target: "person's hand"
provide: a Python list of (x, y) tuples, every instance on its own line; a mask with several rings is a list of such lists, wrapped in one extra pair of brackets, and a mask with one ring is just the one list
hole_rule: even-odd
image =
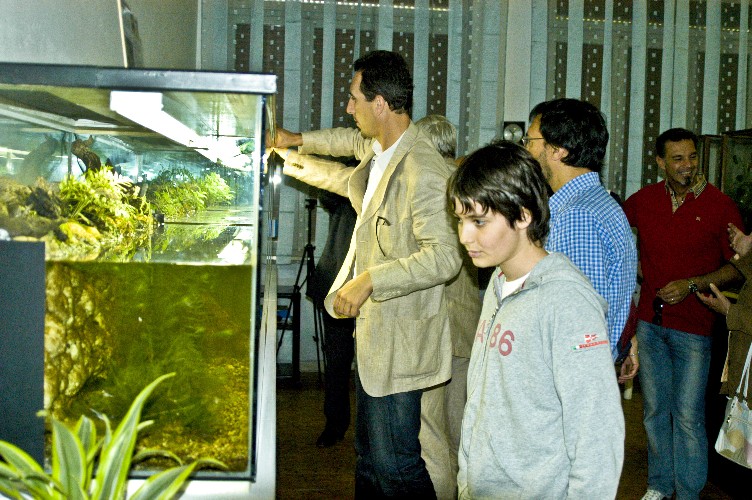
[(340, 316), (353, 318), (359, 315), (361, 307), (370, 296), (373, 290), (372, 280), (369, 273), (365, 271), (354, 278), (337, 291), (333, 306), (334, 311)]
[(629, 380), (633, 379), (637, 375), (639, 368), (639, 361), (636, 349), (631, 349), (629, 355), (625, 359), (622, 364), (620, 369), (620, 373), (618, 379), (618, 383), (622, 384)]
[(698, 292), (697, 295), (700, 300), (707, 306), (716, 312), (726, 316), (729, 311), (731, 303), (729, 299), (717, 288), (715, 284), (711, 283), (710, 288), (713, 294), (705, 294)]
[(737, 254), (736, 259), (740, 258), (737, 256), (745, 256), (752, 248), (752, 234), (746, 235), (737, 227), (733, 223), (729, 223), (728, 226), (729, 243), (731, 247)]
[(668, 304), (673, 305), (683, 301), (689, 294), (689, 281), (685, 279), (672, 281), (656, 292), (656, 295), (662, 300)]
[(299, 146), (303, 145), (302, 134), (298, 133), (294, 133), (282, 128), (276, 128), (275, 140), (273, 144), (270, 133), (267, 129), (266, 136), (266, 144), (268, 148), (282, 149)]

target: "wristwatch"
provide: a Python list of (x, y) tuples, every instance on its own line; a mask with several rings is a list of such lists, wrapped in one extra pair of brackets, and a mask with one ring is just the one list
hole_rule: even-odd
[(697, 293), (698, 291), (698, 287), (694, 281), (695, 280), (689, 279), (688, 282), (689, 292), (692, 293)]

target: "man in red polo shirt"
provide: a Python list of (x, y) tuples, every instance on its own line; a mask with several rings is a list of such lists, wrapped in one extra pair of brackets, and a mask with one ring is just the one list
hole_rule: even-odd
[(739, 273), (727, 262), (733, 252), (728, 245), (728, 223), (741, 224), (741, 216), (733, 201), (707, 182), (698, 168), (697, 136), (689, 130), (674, 128), (662, 133), (656, 140), (656, 161), (666, 181), (644, 187), (626, 200), (624, 209), (631, 226), (637, 229), (640, 260), (643, 279), (639, 304), (637, 336), (640, 350), (640, 379), (644, 400), (644, 424), (648, 438), (648, 490), (643, 499), (656, 500), (671, 496), (675, 490), (680, 499), (698, 498), (707, 478), (707, 438), (705, 430), (705, 393), (709, 370), (714, 313), (703, 305), (696, 295), (697, 291), (708, 292), (710, 282), (720, 287), (739, 279)]

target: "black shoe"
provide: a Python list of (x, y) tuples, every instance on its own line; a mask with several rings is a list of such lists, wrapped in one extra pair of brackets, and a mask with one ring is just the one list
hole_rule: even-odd
[(316, 446), (320, 448), (326, 448), (334, 446), (338, 442), (343, 440), (344, 436), (344, 432), (338, 432), (333, 430), (329, 428), (325, 428), (319, 437), (316, 442)]

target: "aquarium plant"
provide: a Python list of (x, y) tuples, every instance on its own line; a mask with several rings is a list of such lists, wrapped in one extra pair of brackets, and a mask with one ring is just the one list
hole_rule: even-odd
[(152, 183), (147, 195), (155, 210), (170, 218), (184, 216), (204, 210), (210, 206), (226, 204), (233, 199), (232, 191), (223, 178), (214, 172), (209, 173), (202, 177), (196, 177), (184, 168), (171, 168), (161, 172)]
[[(153, 423), (149, 421), (141, 422), (141, 411), (147, 399), (161, 382), (175, 375), (171, 373), (159, 377), (143, 389), (134, 400), (128, 412), (113, 433), (108, 417), (104, 415), (97, 415), (105, 422), (105, 435), (98, 439), (96, 428), (92, 420), (82, 415), (74, 427), (69, 427), (47, 414), (52, 428), (52, 467), (49, 473), (24, 451), (8, 442), (0, 441), (0, 493), (10, 498), (21, 500), (30, 494), (35, 499), (52, 500), (105, 500), (125, 498), (129, 471), (132, 463), (153, 456), (172, 456), (167, 451), (145, 450), (134, 453), (138, 432)], [(149, 477), (130, 498), (134, 500), (150, 498), (171, 498), (177, 495), (195, 468), (204, 464), (224, 469), (223, 463), (210, 459), (202, 459), (187, 465), (181, 464), (177, 457), (172, 457), (179, 465)]]
[(138, 196), (138, 191), (128, 178), (119, 175), (107, 169), (102, 169), (97, 171), (87, 171), (83, 177), (67, 176), (60, 184), (60, 197), (63, 203), (62, 216), (69, 221), (61, 225), (58, 236), (64, 239), (103, 239), (107, 241), (107, 246), (113, 247), (138, 241), (138, 235), (148, 234), (151, 224), (150, 207), (143, 197)]

